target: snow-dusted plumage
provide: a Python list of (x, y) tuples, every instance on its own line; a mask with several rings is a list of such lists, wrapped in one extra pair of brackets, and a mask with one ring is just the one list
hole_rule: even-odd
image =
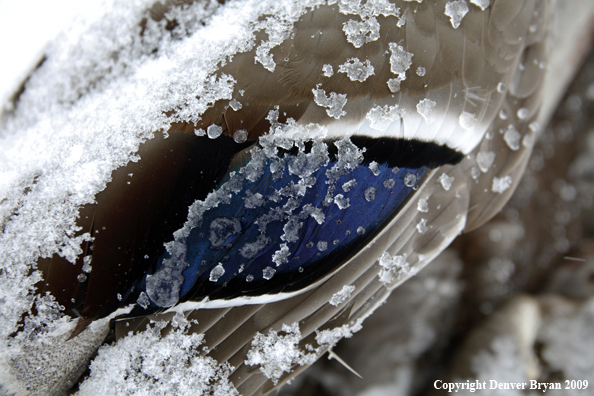
[[(0, 259), (7, 269), (0, 273), (2, 355), (10, 357), (0, 363), (3, 387), (20, 392), (24, 383), (32, 383), (38, 393), (59, 392), (78, 380), (79, 369), (102, 342), (107, 327), (114, 326), (117, 344), (102, 347), (79, 391), (83, 394), (111, 388), (131, 390), (147, 376), (171, 385), (172, 376), (212, 375), (221, 384), (217, 389), (201, 379), (196, 386), (227, 393), (232, 385), (243, 395), (265, 393), (285, 382), (341, 338), (352, 334), (391, 290), (429, 262), (465, 227), (476, 227), (495, 213), (514, 189), (531, 147), (520, 139), (536, 134), (529, 126), (536, 118), (547, 50), (548, 2), (514, 1), (517, 11), (511, 21), (503, 3), (469, 2), (463, 14), (444, 2), (374, 1), (243, 1), (221, 4), (203, 1), (152, 5), (143, 1), (118, 3), (101, 19), (49, 47), (41, 64), (3, 110), (0, 135), (6, 142), (0, 153), (2, 180)], [(182, 344), (189, 357), (173, 356), (164, 359), (179, 368), (173, 371), (150, 369), (152, 354), (143, 351), (142, 342), (149, 348)], [(70, 364), (59, 364), (67, 357), (48, 358), (49, 365), (35, 366), (35, 357), (58, 349), (80, 351)], [(145, 363), (109, 373), (108, 367), (124, 357)], [(129, 331), (143, 331), (150, 320), (171, 320), (134, 336)], [(196, 354), (202, 344), (208, 348), (207, 359)], [(52, 348), (27, 347), (42, 340)], [(158, 341), (157, 329), (170, 334)], [(175, 392), (192, 392), (180, 386)]]

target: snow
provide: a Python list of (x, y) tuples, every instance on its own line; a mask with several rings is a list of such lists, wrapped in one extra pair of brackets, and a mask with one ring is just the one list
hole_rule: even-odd
[(231, 236), (238, 234), (241, 230), (241, 225), (238, 219), (232, 218), (222, 217), (218, 217), (213, 219), (210, 225), (209, 240), (213, 247), (218, 247), (224, 245)]
[(434, 107), (438, 104), (434, 101), (427, 98), (420, 100), (416, 107), (418, 112), (424, 119), (427, 124), (431, 124), (434, 121), (433, 112)]
[(347, 193), (357, 186), (357, 181), (354, 179), (352, 179), (347, 182), (343, 183), (342, 188), (345, 193)]
[(426, 72), (426, 71), (425, 67), (419, 66), (416, 71), (416, 73), (417, 75), (423, 77), (421, 76), (425, 76)]
[(218, 263), (211, 271), (209, 277), (209, 281), (213, 282), (217, 282), (220, 278), (220, 277), (224, 275), (225, 271), (224, 267), (222, 263)]
[(483, 11), (490, 6), (490, 1), (492, 0), (470, 0), (470, 3), (475, 5), (479, 7)]
[(362, 320), (358, 319), (353, 325), (349, 324), (344, 325), (336, 328), (324, 330), (320, 331), (316, 330), (316, 342), (320, 345), (327, 345), (332, 347), (340, 340), (344, 338), (351, 338), (353, 334), (361, 330), (362, 326)]
[(364, 21), (350, 20), (343, 25), (343, 30), (347, 38), (347, 41), (357, 48), (361, 48), (366, 43), (378, 40), (380, 36), (379, 32), (380, 30), (380, 26), (375, 17), (369, 19)]
[(365, 118), (370, 121), (370, 127), (375, 130), (383, 132), (387, 130), (390, 125), (401, 118), (401, 112), (398, 105), (391, 106), (385, 105), (383, 106), (376, 106), (369, 110)]
[(479, 168), (483, 173), (486, 173), (490, 168), (494, 162), (496, 155), (495, 153), (491, 151), (487, 152), (482, 151), (477, 154), (476, 161)]
[(364, 193), (364, 196), (366, 200), (366, 201), (370, 202), (374, 200), (376, 196), (377, 189), (373, 186), (367, 187)]
[(369, 60), (362, 62), (357, 58), (350, 58), (343, 64), (339, 65), (338, 73), (346, 73), (347, 77), (352, 81), (356, 81), (363, 82), (370, 76), (375, 74), (374, 67), (371, 65)]
[(269, 280), (273, 277), (277, 270), (270, 266), (269, 266), (263, 269), (263, 277), (265, 280)]
[(328, 247), (328, 243), (325, 241), (319, 241), (316, 246), (317, 246), (317, 249), (321, 252), (326, 251)]
[(288, 262), (289, 251), (288, 244), (284, 243), (280, 245), (280, 249), (275, 252), (272, 257), (272, 261), (276, 264), (277, 267), (283, 264)]
[(513, 125), (510, 125), (504, 133), (503, 137), (506, 143), (511, 150), (515, 151), (519, 150), (520, 146), (521, 135), (516, 129)]
[(372, 161), (368, 166), (374, 176), (378, 176), (381, 172), (379, 165), (376, 161)]
[(206, 132), (208, 137), (212, 139), (216, 139), (217, 138), (223, 133), (223, 130), (219, 125), (213, 124), (208, 127)]
[(328, 116), (338, 119), (342, 116), (346, 115), (346, 113), (343, 109), (347, 102), (347, 94), (339, 94), (335, 92), (331, 92), (329, 97), (324, 90), (319, 88), (312, 89), (312, 90), (314, 97), (314, 102), (318, 105), (325, 108)]
[[(215, 74), (221, 64), (238, 52), (244, 52), (258, 46), (261, 63), (266, 63), (266, 53), (288, 34), (295, 20), (322, 1), (299, 2), (287, 1), (264, 2), (253, 0), (231, 2), (222, 7), (215, 1), (205, 1), (173, 8), (160, 23), (148, 18), (143, 36), (139, 35), (140, 23), (153, 1), (117, 1), (86, 20), (75, 20), (71, 28), (46, 47), (46, 61), (31, 77), (15, 108), (4, 107), (0, 127), (0, 189), (3, 232), (0, 236), (0, 259), (5, 267), (0, 276), (0, 355), (16, 353), (34, 329), (47, 329), (35, 334), (41, 338), (68, 320), (53, 299), (34, 295), (35, 285), (42, 280), (34, 265), (38, 258), (59, 254), (73, 263), (82, 252), (81, 243), (91, 239), (91, 235), (81, 234), (76, 222), (80, 207), (93, 202), (109, 181), (113, 170), (139, 159), (135, 153), (143, 142), (168, 129), (173, 122), (196, 123), (203, 112), (217, 100), (232, 100), (235, 81), (233, 76)], [(147, 307), (151, 296), (156, 303), (168, 306), (176, 301), (174, 297), (185, 264), (184, 227), (166, 247), (172, 256), (157, 273), (147, 279), (147, 294), (141, 293), (138, 304)], [(236, 224), (231, 219), (230, 228), (213, 226), (211, 243), (222, 244), (236, 231)], [(188, 226), (196, 219), (200, 209), (222, 199), (237, 187), (237, 176), (220, 194), (207, 203), (194, 206)], [(21, 333), (8, 344), (8, 336), (16, 331), (23, 315), (35, 311)], [(255, 162), (244, 169), (245, 179), (257, 178), (262, 168)], [(206, 132), (198, 129), (194, 133), (216, 139), (222, 132), (221, 126), (211, 126)], [(258, 30), (269, 34), (266, 43), (257, 42), (255, 38)], [(93, 364), (96, 374), (107, 361), (100, 359)], [(234, 138), (241, 142), (246, 136), (239, 130)], [(166, 25), (175, 19), (178, 24), (172, 31)], [(238, 103), (231, 101), (231, 108), (239, 109)], [(90, 265), (85, 265), (84, 274), (91, 270)], [(129, 385), (138, 377), (131, 374)], [(171, 394), (184, 394), (172, 389)], [(106, 346), (102, 356), (112, 347)]]
[(337, 194), (334, 198), (334, 202), (338, 207), (338, 208), (342, 210), (348, 208), (350, 205), (350, 199), (345, 197), (341, 194)]
[(425, 199), (419, 199), (417, 206), (417, 210), (420, 212), (424, 212), (424, 213), (428, 212), (429, 209), (427, 200)]
[(389, 88), (389, 89), (392, 93), (396, 93), (400, 91), (401, 79), (399, 78), (392, 78), (387, 81), (387, 84)]
[(301, 339), (301, 334), (298, 323), (295, 323), (290, 326), (283, 324), (282, 329), (283, 335), (279, 335), (280, 332), (270, 329), (266, 336), (258, 332), (252, 341), (250, 349), (247, 354), (247, 358), (244, 363), (249, 366), (260, 366), (260, 371), (276, 385), (283, 374), (291, 372), (295, 365), (308, 365), (314, 362), (318, 356), (314, 353), (306, 353), (299, 348), (299, 342)]
[(464, 16), (469, 12), (468, 6), (465, 0), (458, 0), (454, 1), (446, 2), (445, 11), (446, 16), (450, 17), (450, 21), (454, 29), (457, 29), (460, 25)]
[(235, 111), (239, 110), (243, 107), (241, 103), (235, 99), (233, 99), (229, 102), (229, 106)]
[(417, 180), (417, 178), (415, 174), (411, 173), (407, 173), (405, 176), (404, 180), (404, 184), (408, 187), (413, 187), (415, 184)]
[(113, 345), (100, 347), (97, 357), (90, 364), (91, 375), (81, 384), (77, 396), (94, 395), (166, 395), (170, 394), (181, 395), (209, 394), (219, 396), (240, 395), (228, 379), (233, 368), (226, 363), (221, 364), (209, 357), (201, 356), (204, 338), (202, 334), (188, 334), (184, 321), (178, 321), (176, 329), (161, 338), (161, 331), (168, 322), (155, 322), (144, 331), (126, 336)]
[(334, 71), (332, 65), (328, 64), (324, 64), (322, 68), (323, 74), (326, 77), (331, 77), (334, 73)]
[(523, 120), (527, 119), (529, 115), (529, 110), (526, 108), (520, 108), (519, 110), (518, 108), (517, 115), (518, 119)]
[(425, 234), (429, 229), (429, 227), (427, 225), (427, 220), (425, 219), (421, 219), (417, 225), (416, 227), (418, 232), (422, 234)]
[(451, 187), (454, 180), (454, 178), (453, 176), (449, 176), (445, 173), (443, 173), (438, 180), (444, 189), (444, 190), (449, 191)]
[(355, 286), (349, 285), (345, 285), (342, 289), (334, 294), (331, 298), (329, 302), (330, 304), (334, 306), (338, 306), (348, 300), (355, 289)]
[(416, 271), (410, 268), (410, 265), (406, 261), (406, 255), (397, 255), (393, 256), (386, 252), (385, 251), (378, 261), (381, 268), (378, 276), (381, 282), (387, 285), (389, 285), (399, 280), (414, 274)]
[(512, 179), (509, 175), (501, 178), (495, 177), (493, 178), (492, 189), (493, 192), (501, 194), (509, 188), (510, 188), (512, 183)]
[(413, 54), (406, 51), (403, 46), (399, 45), (396, 43), (389, 43), (389, 47), (391, 54), (390, 59), (391, 73), (397, 74), (401, 81), (406, 79), (406, 72), (412, 64), (412, 60)]
[(459, 123), (462, 128), (467, 129), (471, 129), (475, 126), (477, 121), (476, 116), (475, 114), (467, 112), (462, 112), (459, 118)]

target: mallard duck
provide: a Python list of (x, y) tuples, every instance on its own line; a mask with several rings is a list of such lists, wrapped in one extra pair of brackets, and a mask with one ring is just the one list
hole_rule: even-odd
[[(59, 43), (48, 49), (40, 63), (4, 109), (0, 134), (18, 148), (3, 154), (7, 179), (3, 204), (3, 285), (19, 282), (16, 308), (2, 312), (4, 345), (9, 360), (3, 364), (5, 388), (16, 393), (58, 394), (76, 383), (91, 356), (105, 340), (131, 340), (130, 330), (188, 338), (202, 333), (201, 352), (224, 368), (224, 383), (244, 395), (268, 393), (290, 379), (352, 331), (399, 285), (436, 257), (460, 232), (478, 227), (502, 208), (518, 182), (540, 128), (545, 75), (550, 63), (549, 35), (554, 5), (545, 1), (375, 1), (221, 2), (173, 1), (155, 6), (120, 4), (72, 43)], [(103, 375), (99, 358), (81, 389), (82, 393), (128, 392)], [(46, 158), (34, 147), (40, 141), (51, 145), (54, 157)], [(157, 389), (175, 380), (151, 377)], [(268, 347), (276, 343), (278, 358)]]

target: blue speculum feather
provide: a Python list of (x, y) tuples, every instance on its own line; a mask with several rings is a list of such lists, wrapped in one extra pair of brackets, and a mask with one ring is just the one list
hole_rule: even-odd
[[(281, 174), (275, 166), (279, 163), (270, 159), (266, 160), (259, 178), (253, 181), (244, 178), (239, 192), (231, 194), (229, 199), (204, 212), (200, 221), (185, 240), (187, 267), (182, 273), (183, 281), (179, 290), (179, 299), (228, 298), (295, 291), (305, 287), (333, 271), (369, 241), (394, 215), (414, 191), (413, 183), (425, 174), (427, 167), (423, 166), (416, 168), (392, 167), (388, 164), (365, 163), (362, 157), (358, 164), (340, 172), (339, 178), (333, 177), (332, 170), (337, 168), (338, 158), (330, 158), (309, 175), (306, 180), (315, 180), (306, 188), (297, 188), (304, 179), (284, 169)], [(287, 152), (284, 159), (287, 164), (297, 156)]]

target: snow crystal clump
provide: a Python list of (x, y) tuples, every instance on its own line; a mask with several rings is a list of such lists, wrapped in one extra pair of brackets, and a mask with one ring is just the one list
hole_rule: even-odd
[(428, 212), (429, 209), (427, 200), (422, 198), (418, 200), (417, 210), (420, 212), (424, 212), (424, 213)]
[(357, 21), (352, 19), (343, 24), (343, 30), (347, 38), (347, 41), (357, 48), (361, 48), (366, 43), (378, 40), (380, 36), (380, 25), (375, 17), (372, 17), (364, 21)]
[(503, 136), (504, 139), (506, 143), (511, 150), (516, 151), (520, 149), (521, 134), (517, 131), (513, 125), (510, 125), (505, 132)]
[(454, 177), (451, 177), (449, 176), (445, 173), (443, 173), (438, 180), (441, 184), (443, 188), (447, 191), (449, 191), (451, 187), (454, 180)]
[(316, 88), (312, 90), (314, 96), (314, 100), (316, 104), (322, 107), (326, 108), (328, 116), (338, 119), (342, 116), (346, 115), (343, 109), (347, 102), (347, 94), (339, 94), (335, 92), (331, 92), (329, 97), (323, 89)]
[(291, 327), (283, 323), (282, 330), (286, 335), (279, 335), (279, 333), (270, 328), (268, 335), (257, 333), (252, 341), (250, 349), (247, 354), (247, 358), (245, 364), (251, 366), (259, 365), (262, 373), (276, 385), (283, 374), (288, 373), (292, 371), (293, 366), (298, 365), (304, 366), (312, 364), (318, 356), (314, 353), (306, 353), (300, 350), (299, 345), (301, 338), (301, 333), (298, 324), (294, 323)]
[(328, 64), (324, 64), (322, 68), (323, 75), (326, 77), (331, 77), (334, 73), (332, 65)]
[(456, 29), (459, 27), (464, 16), (468, 13), (469, 9), (467, 3), (463, 0), (452, 1), (447, 3), (445, 7), (445, 12), (444, 12), (446, 16), (450, 17), (450, 21), (454, 29)]
[(354, 179), (352, 179), (347, 182), (343, 183), (342, 188), (345, 193), (348, 192), (357, 186), (357, 181)]
[(512, 186), (512, 179), (509, 175), (502, 178), (494, 177), (493, 180), (492, 187), (492, 191), (496, 193), (502, 193)]
[(375, 130), (383, 132), (395, 121), (400, 120), (400, 110), (398, 105), (391, 106), (386, 105), (382, 106), (376, 106), (369, 110), (365, 118), (370, 121), (370, 127)]
[(426, 124), (430, 124), (434, 121), (433, 114), (433, 110), (437, 103), (427, 98), (423, 99), (416, 105), (417, 111), (425, 120)]
[(345, 285), (342, 289), (334, 294), (330, 300), (329, 303), (334, 306), (337, 306), (343, 303), (349, 299), (352, 293), (355, 289), (355, 286), (349, 285)]
[(350, 58), (343, 64), (339, 65), (338, 73), (346, 73), (348, 78), (352, 81), (356, 81), (363, 82), (370, 76), (375, 74), (374, 67), (370, 64), (369, 60), (366, 60), (365, 63), (361, 62), (358, 58)]
[(496, 155), (495, 153), (490, 151), (488, 152), (482, 152), (482, 151), (477, 154), (476, 161), (479, 168), (483, 173), (486, 173), (492, 165), (495, 159)]
[(104, 346), (99, 349), (97, 357), (90, 363), (90, 376), (80, 384), (77, 395), (129, 395), (133, 394), (156, 395), (172, 394), (179, 395), (192, 395), (205, 394), (221, 396), (239, 394), (228, 378), (233, 368), (227, 363), (221, 364), (209, 357), (201, 356), (204, 339), (204, 334), (188, 334), (184, 327), (173, 330), (163, 338), (160, 333), (168, 322), (158, 322), (148, 327), (146, 331), (124, 337), (111, 346)]
[(342, 210), (348, 208), (350, 205), (350, 199), (345, 197), (341, 194), (337, 194), (334, 198), (334, 202), (338, 207), (338, 208)]
[(419, 223), (418, 223), (416, 227), (419, 233), (424, 234), (429, 230), (429, 227), (427, 225), (427, 220), (425, 219), (421, 219)]
[(316, 342), (320, 345), (327, 345), (333, 347), (337, 342), (343, 338), (350, 338), (355, 333), (362, 329), (362, 319), (360, 318), (353, 324), (346, 324), (340, 327), (335, 328), (321, 331), (316, 330)]
[(397, 44), (392, 42), (393, 43), (389, 43), (389, 48), (391, 52), (390, 60), (391, 70), (392, 73), (397, 74), (401, 81), (406, 79), (406, 72), (412, 64), (412, 60), (413, 54), (406, 51), (403, 46)]
[(288, 262), (288, 256), (290, 255), (288, 245), (284, 243), (280, 245), (280, 249), (275, 252), (272, 257), (272, 261), (276, 264), (277, 267)]
[(387, 252), (383, 252), (385, 253), (380, 257), (379, 262), (381, 269), (379, 275), (379, 280), (386, 285), (391, 285), (394, 281), (399, 280), (414, 274), (416, 271), (410, 268), (410, 265), (406, 261), (406, 255), (392, 256)]
[(264, 202), (264, 198), (262, 194), (258, 193), (253, 194), (250, 190), (246, 190), (246, 195), (244, 199), (244, 207), (247, 209), (252, 209), (261, 206)]
[(423, 77), (421, 76), (425, 76), (426, 72), (426, 71), (425, 67), (419, 66), (416, 71), (416, 73), (417, 75)]
[(92, 256), (85, 256), (83, 260), (83, 264), (82, 271), (86, 273), (90, 273), (92, 270), (91, 261), (92, 263)]

